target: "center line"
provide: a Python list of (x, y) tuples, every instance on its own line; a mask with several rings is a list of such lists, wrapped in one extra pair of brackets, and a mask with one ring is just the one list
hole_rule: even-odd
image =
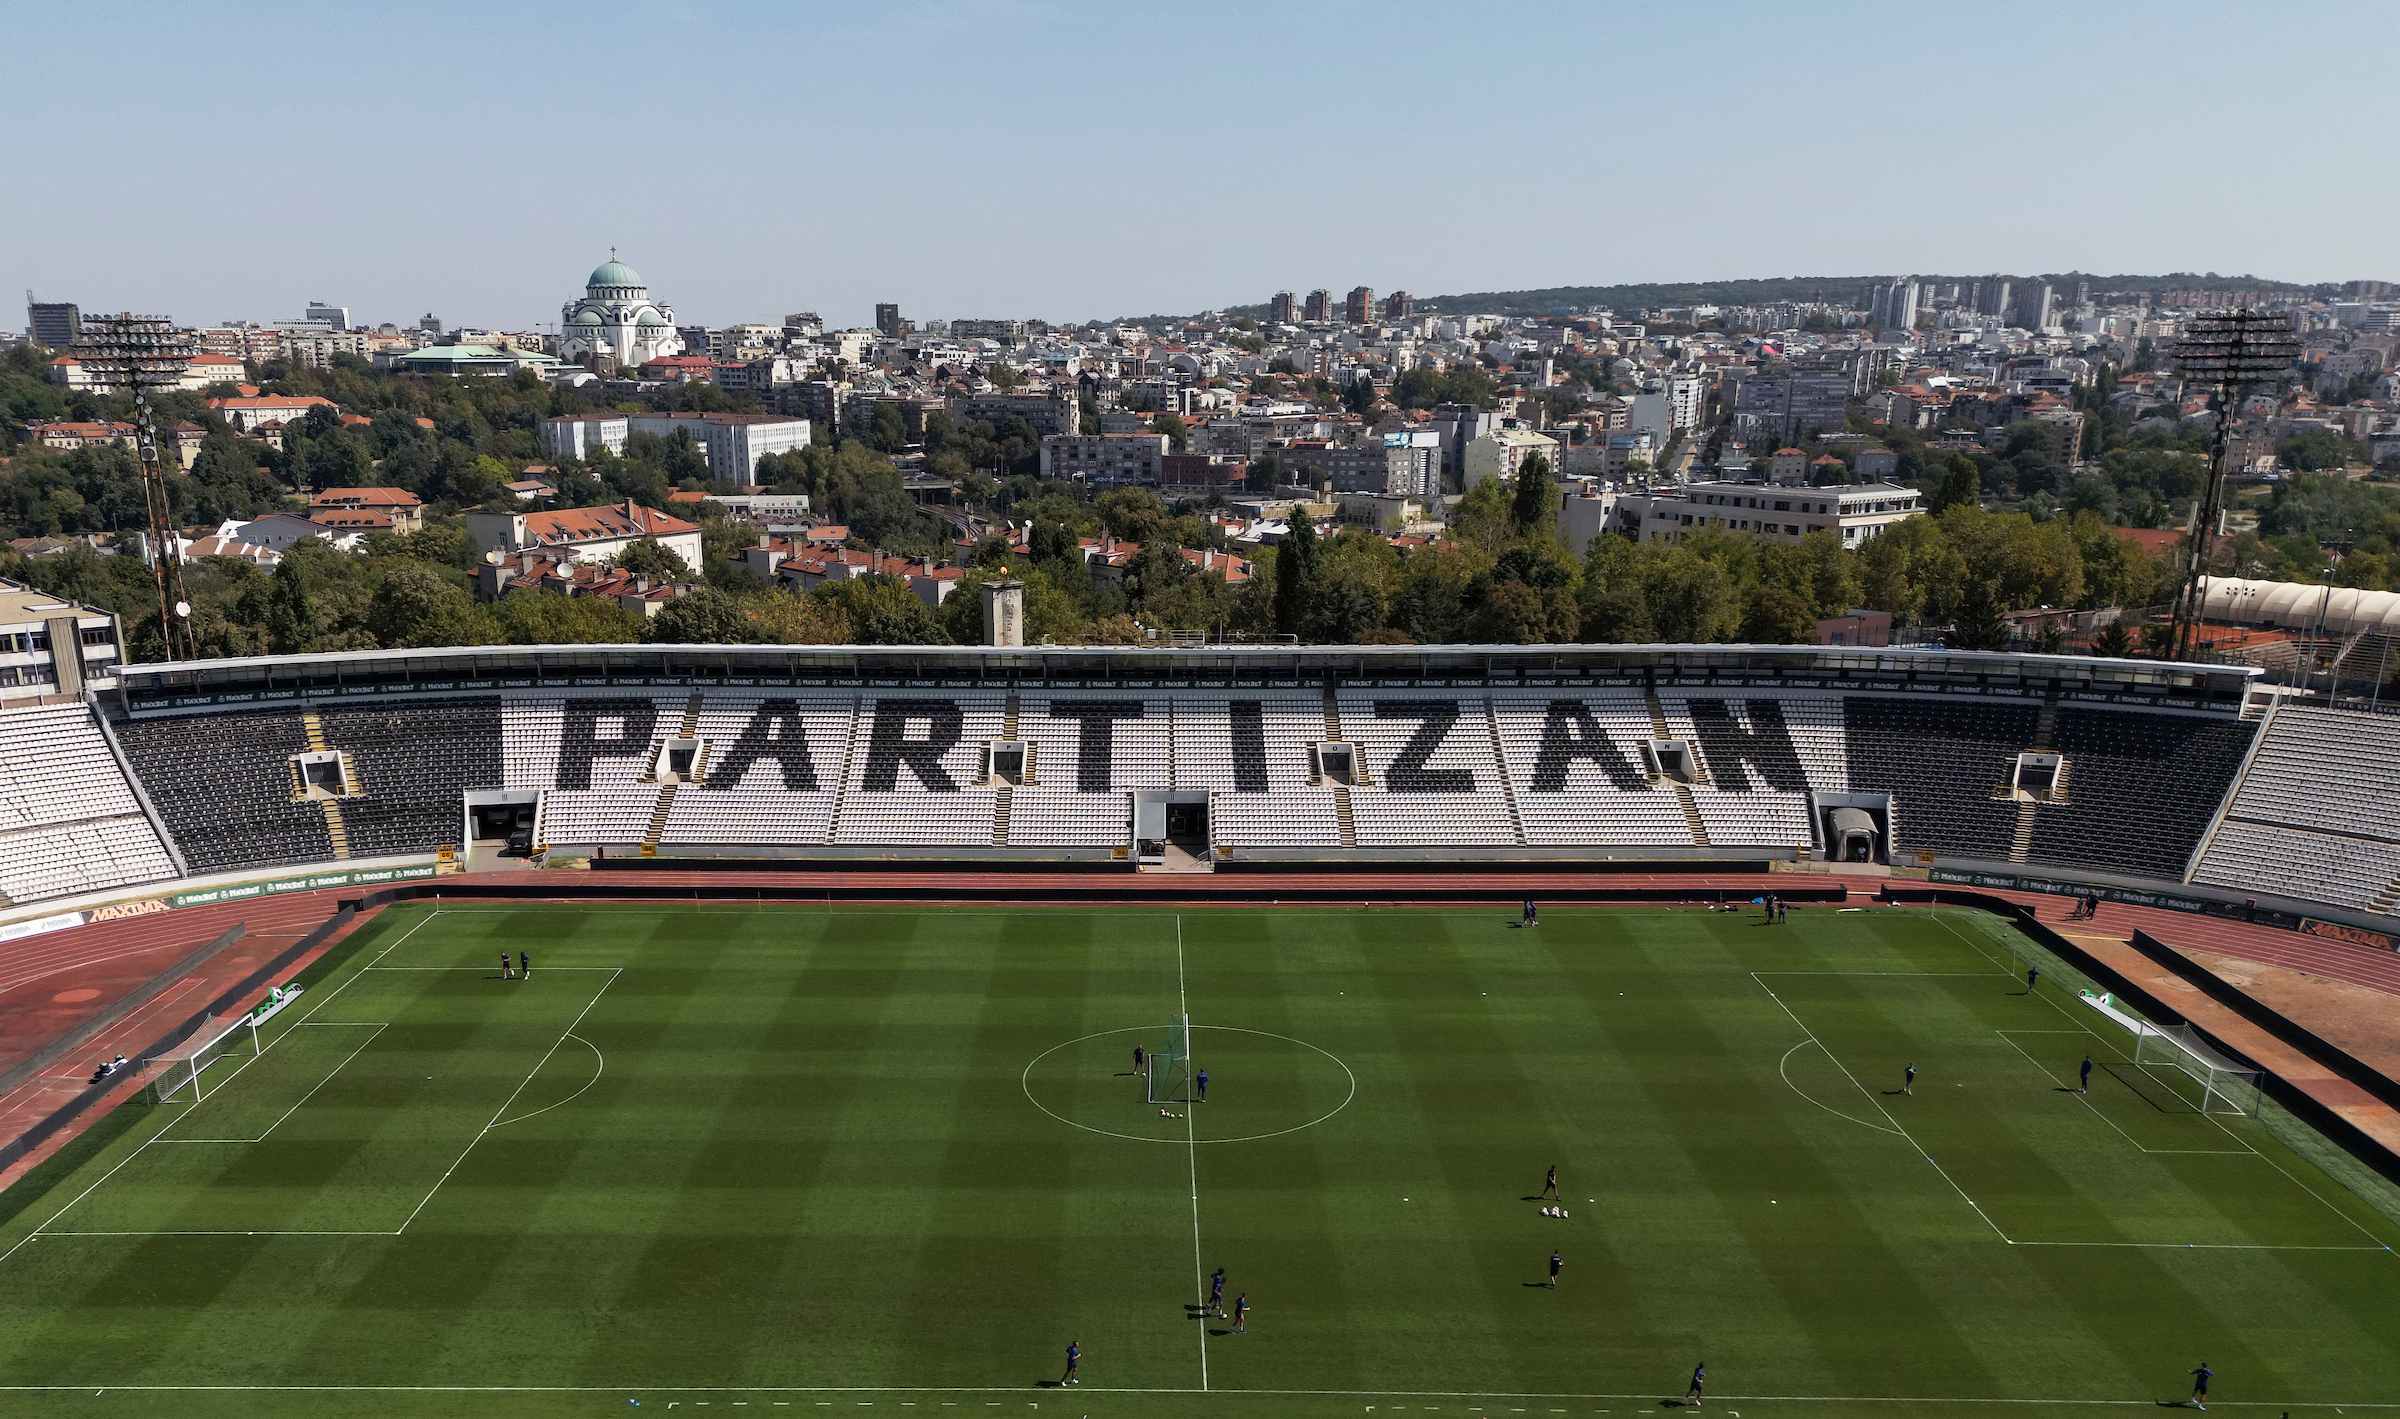
[[(1187, 1084), (1186, 1117), (1187, 1129), (1187, 1153), (1190, 1180), (1195, 1262), (1195, 1295), (1205, 1304), (1207, 1293), (1204, 1279), (1197, 1190), (1196, 1139), (1193, 1113), (1198, 1092)], [(1176, 917), (1179, 1005), (1184, 1027), (1185, 1070), (1187, 1081), (1193, 1078), (1195, 1067), (1190, 1057), (1190, 1030), (1181, 920), (1179, 913)], [(1199, 1316), (1201, 1375), (1203, 1392), (1209, 1389), (1206, 1353), (1207, 1313), (1204, 1309)]]

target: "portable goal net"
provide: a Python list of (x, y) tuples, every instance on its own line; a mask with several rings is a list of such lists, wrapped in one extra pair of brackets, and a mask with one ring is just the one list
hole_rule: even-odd
[(2148, 1025), (2136, 1036), (2135, 1065), (2150, 1077), (2158, 1079), (2199, 1113), (2256, 1114), (2261, 1080), (2260, 1072), (2231, 1059), (2210, 1045), (2188, 1023), (2168, 1026)]
[(1159, 1104), (1189, 1101), (1190, 1061), (1190, 1023), (1187, 1015), (1171, 1019), (1161, 1043), (1145, 1057), (1145, 1095), (1148, 1102)]
[(254, 1017), (245, 1014), (229, 1022), (214, 1018), (208, 1019), (184, 1043), (144, 1062), (159, 1069), (154, 1085), (160, 1103), (200, 1100), (241, 1067), (237, 1064), (210, 1078), (210, 1068), (224, 1060), (253, 1058), (260, 1049)]

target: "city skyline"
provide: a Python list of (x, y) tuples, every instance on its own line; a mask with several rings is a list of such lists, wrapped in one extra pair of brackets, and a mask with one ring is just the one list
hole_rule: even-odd
[[(1942, 270), (2218, 271), (2310, 282), (2381, 276), (2398, 200), (2355, 183), (2338, 135), (2371, 123), (2373, 33), (2394, 29), (2390, 12), (2350, 6), (2280, 14), (2035, 7), (2016, 16), (2021, 43), (1996, 45), (1982, 17), (1913, 16), (1903, 28), (1869, 7), (1576, 11), (1527, 26), (1458, 27), (1430, 8), (1323, 6), (1284, 16), (1243, 10), (1205, 28), (1154, 15), (1041, 6), (926, 4), (852, 12), (729, 6), (415, 11), (408, 18), (251, 6), (243, 26), (166, 7), (137, 7), (133, 26), (44, 11), (17, 21), (32, 50), (99, 58), (27, 70), (32, 152), (103, 154), (115, 175), (0, 235), (0, 274), (44, 299), (167, 312), (186, 321), (293, 318), (314, 298), (349, 307), (358, 320), (543, 328), (613, 245), (685, 318), (715, 325), (814, 309), (836, 326), (866, 325), (877, 300), (927, 315), (1086, 319), (1256, 304), (1283, 287), (1448, 292), (1831, 272)], [(2343, 193), (2319, 221), (2254, 219), (2300, 187)], [(2307, 79), (2260, 83), (2255, 58), (2267, 46), (2308, 55)], [(262, 68), (297, 82), (193, 84)], [(723, 66), (746, 55), (773, 64), (747, 83)], [(39, 193), (42, 170), (20, 156), (16, 190)], [(146, 135), (185, 126), (204, 137), (160, 145)]]

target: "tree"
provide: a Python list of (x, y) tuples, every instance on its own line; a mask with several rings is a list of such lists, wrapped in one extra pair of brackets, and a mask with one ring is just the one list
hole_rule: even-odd
[(490, 630), (467, 591), (433, 568), (420, 565), (400, 565), (387, 571), (371, 597), (366, 620), (367, 628), (381, 647), (394, 648), (484, 644), (491, 640)]
[(741, 644), (753, 641), (753, 628), (736, 596), (714, 588), (701, 588), (669, 601), (649, 625), (648, 640), (654, 643), (683, 644)]
[(2120, 621), (2104, 627), (2093, 637), (2092, 650), (2095, 655), (2107, 657), (2123, 658), (2132, 655), (2132, 640), (2125, 627)]
[(1944, 642), (1949, 648), (1959, 650), (1996, 651), (2006, 649), (2011, 639), (2011, 628), (2000, 612), (2001, 600), (1998, 586), (1990, 581), (1973, 581)]
[(1299, 635), (1308, 627), (1317, 583), (1316, 549), (1317, 541), (1314, 523), (1305, 509), (1295, 507), (1290, 516), (1288, 533), (1275, 547), (1275, 627), (1281, 633)]
[(1176, 414), (1164, 413), (1153, 416), (1151, 422), (1152, 432), (1166, 434), (1170, 449), (1177, 453), (1186, 452), (1189, 440), (1189, 429), (1186, 421)]
[(1946, 466), (1941, 480), (1928, 504), (1928, 512), (1937, 514), (1951, 506), (1979, 504), (1980, 494), (1980, 474), (1974, 462), (1963, 454), (1954, 454)]
[(1669, 643), (1708, 643), (1726, 638), (1738, 622), (1741, 608), (1734, 583), (1718, 562), (1700, 556), (1685, 544), (1648, 560), (1642, 582), (1643, 599), (1659, 641)]
[(268, 627), (275, 654), (301, 653), (314, 648), (317, 634), (316, 617), (303, 559), (289, 553), (295, 549), (287, 549), (276, 570), (268, 606)]
[(1559, 502), (1548, 459), (1541, 454), (1532, 454), (1523, 459), (1513, 480), (1511, 520), (1518, 534), (1528, 538), (1546, 536), (1554, 524)]
[(822, 583), (811, 595), (848, 620), (853, 643), (865, 645), (948, 644), (949, 638), (932, 612), (901, 577), (879, 574)]
[(750, 594), (740, 599), (741, 612), (750, 625), (753, 638), (761, 643), (810, 645), (851, 643), (854, 633), (846, 615), (828, 599), (796, 596), (782, 591), (772, 590)]
[(646, 536), (624, 545), (610, 560), (616, 570), (637, 576), (648, 576), (665, 582), (681, 582), (690, 580), (694, 572), (678, 553), (666, 547), (653, 536)]
[(1815, 620), (1807, 603), (1792, 591), (1780, 586), (1763, 585), (1753, 589), (1745, 600), (1741, 631), (1742, 639), (1751, 644), (1813, 644), (1817, 638)]

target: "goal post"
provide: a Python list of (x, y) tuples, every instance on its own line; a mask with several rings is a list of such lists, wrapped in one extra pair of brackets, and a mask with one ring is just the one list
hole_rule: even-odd
[(2153, 1077), (2180, 1074), (2189, 1081), (2175, 1092), (2200, 1113), (2256, 1114), (2261, 1082), (2261, 1072), (2233, 1061), (2205, 1042), (2189, 1024), (2165, 1026), (2149, 1025), (2137, 1034), (2134, 1065)]
[(1190, 1074), (1190, 1025), (1188, 1015), (1171, 1018), (1160, 1044), (1145, 1057), (1145, 1099), (1155, 1104), (1188, 1102)]
[(207, 1072), (211, 1066), (225, 1059), (254, 1057), (260, 1049), (255, 1018), (247, 1012), (229, 1022), (210, 1018), (182, 1044), (144, 1062), (159, 1069), (153, 1084), (159, 1103), (201, 1101), (236, 1070), (228, 1070), (212, 1083)]

